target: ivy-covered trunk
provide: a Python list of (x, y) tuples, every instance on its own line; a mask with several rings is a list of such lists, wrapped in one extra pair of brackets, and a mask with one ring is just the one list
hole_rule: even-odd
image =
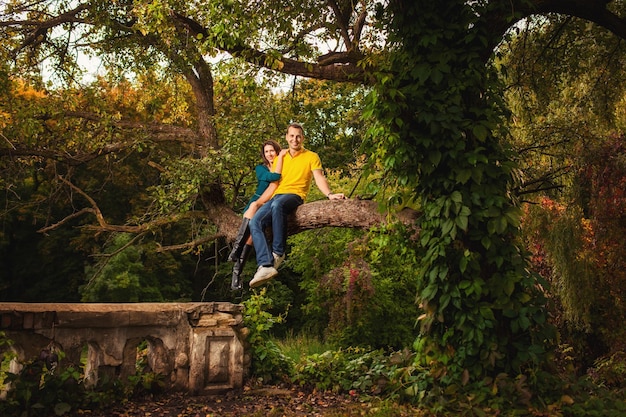
[(515, 197), (511, 192), (516, 170), (505, 144), (505, 133), (501, 129), (504, 112), (499, 96), (497, 79), (488, 60), (500, 35), (487, 26), (485, 15), (502, 12), (489, 2), (410, 0), (394, 0), (389, 7), (393, 46), (386, 70), (378, 74), (378, 82), (370, 98), (368, 112), (378, 121), (369, 133), (370, 154), (376, 156), (376, 163), (397, 180), (398, 189), (409, 190), (409, 197), (416, 200), (424, 214), (418, 222), (422, 233), (418, 242), (423, 255), (419, 275), (419, 299), (425, 313), (420, 317), (421, 330), (415, 345), (420, 363), (429, 365), (433, 376), (443, 384), (474, 381), (502, 372), (521, 373), (545, 360), (545, 343), (553, 337), (547, 322), (542, 284), (527, 269), (527, 261), (517, 242), (521, 212)]

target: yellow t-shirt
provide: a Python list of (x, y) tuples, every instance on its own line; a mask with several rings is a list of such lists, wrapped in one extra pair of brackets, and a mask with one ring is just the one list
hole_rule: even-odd
[[(289, 152), (284, 156), (281, 177), (279, 184), (273, 195), (280, 194), (298, 194), (304, 201), (309, 191), (314, 170), (322, 169), (321, 161), (317, 153), (304, 149), (293, 158)], [(277, 158), (273, 162), (275, 167)]]

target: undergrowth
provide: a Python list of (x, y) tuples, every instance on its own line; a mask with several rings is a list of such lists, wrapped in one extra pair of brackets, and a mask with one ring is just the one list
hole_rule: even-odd
[[(328, 349), (322, 350), (326, 345), (308, 335), (297, 336), (293, 335), (281, 340), (272, 339), (270, 331), (265, 334), (260, 332), (255, 335), (264, 343), (262, 351), (266, 352), (266, 343), (280, 351), (275, 351), (273, 359), (264, 356), (264, 373), (272, 373), (270, 365), (273, 361), (280, 364), (285, 357), (289, 358), (289, 381), (306, 388), (339, 393), (348, 393), (365, 401), (381, 401), (385, 404), (410, 405), (424, 413), (437, 416), (527, 416), (564, 417), (593, 416), (614, 417), (626, 415), (626, 382), (623, 371), (626, 367), (626, 354), (614, 354), (609, 359), (597, 362), (592, 372), (582, 378), (558, 369), (548, 363), (549, 368), (517, 375), (499, 374), (477, 382), (461, 381), (457, 384), (441, 385), (437, 383), (437, 373), (446, 370), (426, 368), (418, 364), (414, 352), (407, 349), (400, 351), (373, 350), (361, 348)], [(265, 293), (254, 295), (250, 303), (257, 308), (264, 304)], [(285, 368), (281, 365), (274, 374), (286, 376)], [(383, 410), (383, 415), (396, 415)], [(256, 329), (272, 327), (259, 326), (257, 322)], [(259, 316), (255, 320), (264, 321)]]
[[(38, 357), (26, 361), (18, 362), (15, 354), (8, 348), (13, 342), (0, 331), (0, 351), (5, 351), (0, 357), (1, 366), (0, 371), (0, 386), (3, 391), (3, 397), (0, 401), (0, 417), (31, 417), (64, 416), (83, 410), (92, 410), (104, 408), (116, 403), (123, 403), (131, 399), (154, 393), (160, 392), (164, 385), (163, 376), (152, 372), (138, 372), (123, 381), (117, 378), (101, 377), (96, 387), (89, 387), (85, 380), (84, 364), (73, 364), (61, 365), (65, 356), (64, 352), (55, 348), (43, 349)], [(9, 365), (12, 361), (19, 364), (19, 371), (11, 372)], [(139, 358), (139, 367), (144, 358)]]
[(305, 387), (359, 396), (363, 401), (381, 400), (399, 405), (410, 405), (436, 416), (523, 416), (566, 417), (591, 416), (616, 417), (626, 415), (626, 391), (623, 377), (618, 385), (615, 381), (626, 363), (615, 364), (615, 370), (610, 372), (604, 369), (609, 379), (603, 380), (589, 376), (578, 377), (537, 370), (533, 375), (512, 375), (502, 374), (474, 383), (437, 385), (430, 369), (421, 369), (415, 365), (414, 354), (407, 350), (400, 352), (369, 351), (361, 348), (344, 349), (332, 350), (303, 357), (294, 366), (293, 382)]

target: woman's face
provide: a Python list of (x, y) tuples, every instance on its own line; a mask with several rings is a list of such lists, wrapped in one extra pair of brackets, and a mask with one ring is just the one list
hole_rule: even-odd
[(268, 144), (264, 146), (264, 155), (265, 157), (271, 164), (277, 155), (276, 151), (273, 146)]

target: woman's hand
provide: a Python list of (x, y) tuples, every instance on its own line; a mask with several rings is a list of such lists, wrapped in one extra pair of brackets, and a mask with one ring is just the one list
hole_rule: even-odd
[(255, 201), (251, 203), (246, 211), (243, 216), (246, 218), (251, 219), (262, 204), (261, 204), (256, 201)]

